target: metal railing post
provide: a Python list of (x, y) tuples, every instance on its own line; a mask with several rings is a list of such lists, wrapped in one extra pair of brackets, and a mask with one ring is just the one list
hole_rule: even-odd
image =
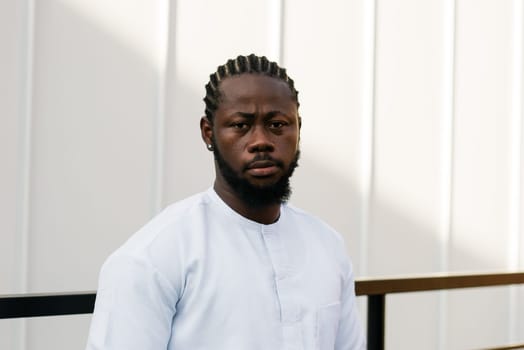
[(378, 295), (370, 295), (368, 296), (367, 335), (367, 342), (368, 350), (384, 350), (385, 342), (385, 294), (380, 294)]

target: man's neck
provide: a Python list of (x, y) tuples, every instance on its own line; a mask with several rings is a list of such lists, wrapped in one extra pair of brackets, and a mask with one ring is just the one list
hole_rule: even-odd
[(268, 225), (276, 222), (280, 215), (280, 204), (277, 203), (264, 206), (259, 206), (253, 207), (239, 198), (231, 189), (221, 185), (215, 180), (214, 189), (218, 196), (232, 209), (239, 214), (248, 219), (259, 223)]

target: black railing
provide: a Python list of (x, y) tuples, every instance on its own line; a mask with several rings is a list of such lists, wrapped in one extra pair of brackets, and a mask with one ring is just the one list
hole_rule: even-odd
[(0, 295), (0, 319), (47, 316), (72, 315), (77, 314), (88, 314), (93, 312), (95, 299), (96, 295), (95, 292), (81, 292), (77, 293), (34, 294)]
[[(385, 341), (385, 323), (386, 295), (396, 293), (401, 293), (431, 291), (465, 288), (472, 288), (496, 286), (503, 286), (517, 284), (524, 284), (524, 272), (513, 272), (509, 273), (471, 274), (468, 275), (460, 274), (434, 274), (429, 276), (413, 277), (385, 278), (378, 278), (360, 279), (356, 281), (356, 292), (357, 296), (368, 296), (368, 330), (367, 337), (369, 350), (383, 350)], [(490, 349), (493, 350), (516, 349), (524, 349), (524, 344), (520, 344)]]
[[(443, 290), (462, 288), (470, 288), (524, 284), (524, 272), (514, 272), (510, 273), (458, 275), (442, 274), (418, 277), (358, 279), (355, 284), (357, 296), (368, 296), (368, 332), (367, 337), (369, 350), (384, 350), (386, 298), (387, 294)], [(80, 292), (74, 293), (0, 295), (0, 319), (83, 314), (93, 313), (96, 292)], [(524, 349), (524, 344), (494, 348), (490, 349), (494, 350)]]

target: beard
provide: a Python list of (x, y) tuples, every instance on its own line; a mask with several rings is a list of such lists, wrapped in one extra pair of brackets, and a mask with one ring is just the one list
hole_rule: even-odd
[[(218, 170), (222, 176), (241, 201), (253, 208), (259, 208), (271, 205), (284, 203), (288, 201), (291, 195), (292, 191), (290, 184), (290, 179), (296, 167), (298, 167), (298, 161), (301, 153), (298, 149), (294, 158), (285, 172), (275, 183), (266, 185), (255, 185), (251, 183), (246, 179), (240, 176), (228, 163), (222, 156), (216, 144), (214, 138), (212, 141), (214, 158), (218, 166)], [(270, 160), (274, 162), (278, 167), (283, 168), (284, 164), (273, 159), (267, 154), (260, 154), (255, 156), (254, 161)]]

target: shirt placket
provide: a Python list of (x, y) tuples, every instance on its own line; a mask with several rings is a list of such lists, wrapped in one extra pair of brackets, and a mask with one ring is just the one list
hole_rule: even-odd
[(292, 276), (294, 272), (289, 257), (289, 253), (283, 243), (281, 235), (272, 226), (268, 227), (266, 226), (261, 228), (262, 235), (273, 270), (273, 280), (275, 288), (276, 297), (278, 301), (280, 321), (282, 328), (283, 343), (286, 350), (299, 350), (303, 349), (302, 343), (301, 324), (302, 313), (299, 305), (296, 299), (296, 292), (292, 282)]

